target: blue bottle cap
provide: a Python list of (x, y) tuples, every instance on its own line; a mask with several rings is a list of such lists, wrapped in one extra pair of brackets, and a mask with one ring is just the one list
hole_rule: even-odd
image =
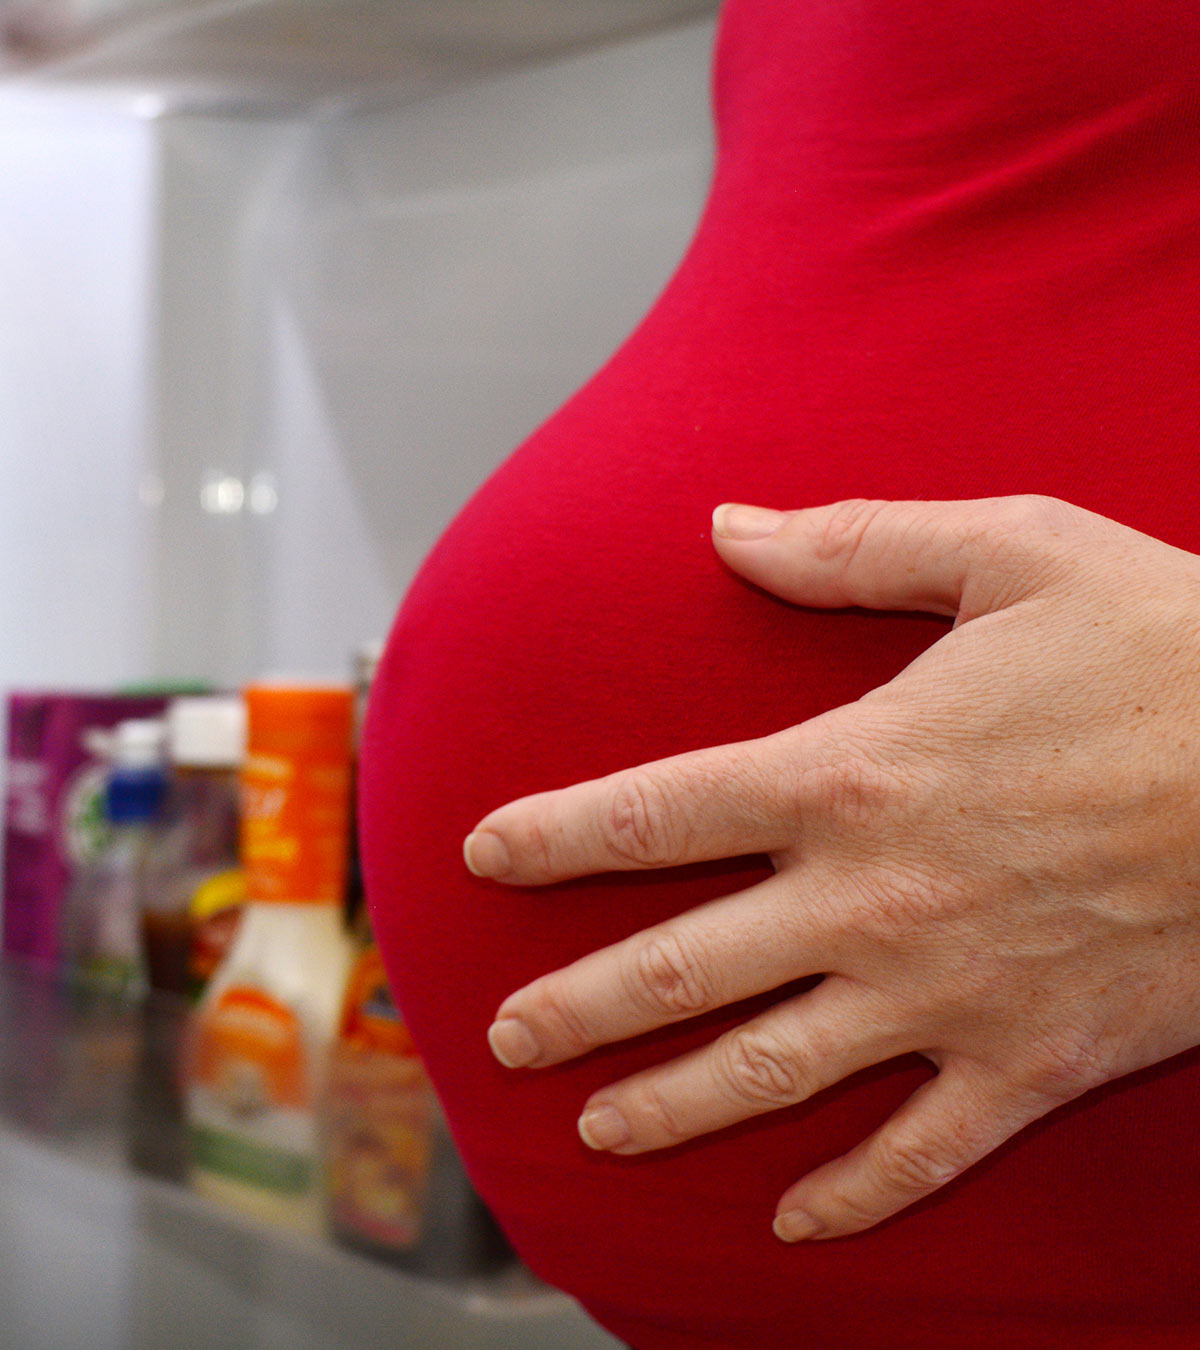
[(166, 789), (166, 776), (159, 768), (119, 768), (112, 771), (106, 783), (105, 802), (108, 817), (113, 824), (150, 822), (156, 817), (163, 803)]

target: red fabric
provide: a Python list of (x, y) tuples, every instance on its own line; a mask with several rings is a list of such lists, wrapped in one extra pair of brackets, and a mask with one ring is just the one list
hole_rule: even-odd
[(889, 1062), (802, 1105), (662, 1154), (626, 1159), (589, 1153), (574, 1124), (589, 1091), (710, 1037), (741, 1013), (728, 1011), (543, 1073), (508, 1073), (491, 1060), (484, 1034), (499, 1000), (528, 979), (672, 913), (765, 876), (763, 859), (515, 891), (471, 879), (460, 862), (461, 839), (482, 813), (508, 799), (688, 749), (764, 734), (858, 696), (891, 676), (946, 628), (930, 616), (799, 612), (724, 571), (709, 545), (709, 511), (726, 498), (790, 507), (852, 496), (947, 498), (1040, 491), (1067, 498), (1191, 549), (1200, 549), (1196, 484), (1200, 355), (1200, 6), (1179, 0), (733, 0), (722, 20), (715, 87), (720, 149), (712, 194), (692, 246), (664, 295), (608, 366), (504, 465), (463, 510), (416, 579), (396, 625), (371, 704), (363, 784), (366, 863), (373, 916), (391, 974), (477, 1184), (534, 1270), (570, 1291), (620, 1336), (640, 1348), (1182, 1346), (1200, 1345), (1200, 1056), (1194, 1052), (1096, 1092), (1030, 1128), (958, 1182), (879, 1229), (849, 1240), (787, 1248), (770, 1233), (776, 1197), (802, 1172), (855, 1144), (929, 1072), (918, 1060)]

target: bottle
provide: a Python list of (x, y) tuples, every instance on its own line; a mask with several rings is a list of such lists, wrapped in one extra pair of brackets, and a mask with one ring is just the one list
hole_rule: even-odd
[[(324, 1097), (322, 1134), (329, 1223), (336, 1240), (418, 1273), (443, 1278), (460, 1278), (492, 1270), (511, 1258), (511, 1249), (467, 1178), (422, 1061), (392, 997), (381, 955), (371, 933), (360, 868), (352, 864), (346, 914), (358, 948), (348, 985)], [(362, 646), (355, 655), (356, 743), (361, 734), (370, 688), (383, 650), (380, 642)]]
[(143, 915), (143, 933), (151, 986), (160, 992), (183, 995), (189, 990), (192, 947), (193, 909), (197, 892), (214, 881), (226, 890), (237, 890), (243, 885), (238, 864), (238, 830), (239, 816), (237, 775), (245, 750), (245, 708), (240, 696), (181, 697), (173, 701), (166, 715), (167, 753), (172, 770), (165, 847), (171, 869), (161, 888), (147, 895)]
[(165, 730), (160, 719), (132, 719), (121, 722), (98, 748), (108, 760), (103, 799), (109, 833), (101, 850), (81, 873), (68, 894), (62, 944), (69, 974), (104, 992), (133, 996), (145, 991), (146, 977), (141, 934), (141, 917), (145, 896), (160, 885), (163, 871), (161, 815), (167, 784), (163, 750)]
[[(2, 776), (7, 786), (4, 836), (0, 846), (3, 863), (3, 952), (51, 970), (61, 965), (67, 898), (73, 884), (108, 842), (109, 830), (103, 804), (108, 747), (115, 726), (123, 720), (159, 717), (166, 706), (163, 699), (42, 691), (8, 695), (7, 765)], [(90, 749), (94, 737), (102, 744), (98, 755)]]
[(188, 1063), (187, 1110), (193, 1184), (198, 1191), (258, 1217), (312, 1234), (324, 1229), (323, 1204), (319, 1186), (317, 1106), (324, 1089), (329, 1048), (334, 1037), (351, 954), (342, 919), (349, 822), (353, 700), (346, 688), (259, 685), (247, 689), (248, 747), (241, 778), (241, 859), (245, 870), (247, 903), (236, 936), (197, 1009)]
[(161, 807), (166, 787), (162, 723), (154, 719), (125, 719), (109, 729), (92, 728), (85, 736), (88, 753), (102, 763), (95, 852), (81, 867), (67, 893), (62, 916), (61, 949), (68, 985), (58, 1006), (64, 1016), (53, 1050), (52, 1112), (59, 1137), (71, 1140), (71, 1148), (108, 1165), (122, 1162), (129, 1100), (139, 1055), (141, 1010), (138, 1001), (146, 987), (139, 914), (145, 892), (156, 884), (160, 870)]
[(246, 703), (238, 694), (175, 698), (167, 712), (167, 751), (172, 770), (168, 833), (173, 875), (158, 897), (144, 912), (144, 933), (152, 986), (162, 991), (198, 997), (230, 945), (244, 901), (245, 883), (238, 856), (239, 806), (237, 777), (246, 753)]
[(378, 639), (357, 647), (353, 659), (353, 671), (355, 706), (354, 741), (355, 756), (351, 800), (350, 843), (345, 896), (345, 919), (347, 927), (352, 933), (359, 933), (365, 925), (365, 897), (358, 844), (357, 801), (358, 755), (371, 685), (382, 656), (384, 644)]
[[(438, 1103), (415, 1047), (392, 998), (382, 960), (370, 930), (356, 839), (352, 832), (346, 916), (357, 947), (331, 1060), (324, 1106), (322, 1135), (329, 1221), (333, 1235), (343, 1243), (389, 1257), (410, 1255), (416, 1248), (424, 1230)], [(369, 643), (355, 651), (353, 667), (356, 706), (355, 745), (358, 749), (371, 684), (382, 653), (382, 643)]]
[(329, 1077), (323, 1133), (330, 1223), (333, 1233), (343, 1243), (388, 1256), (412, 1254), (424, 1236), (439, 1106), (418, 1054), (394, 1004), (378, 949), (369, 939), (358, 954), (349, 982)]
[[(163, 870), (158, 884), (142, 892), (142, 940), (150, 989), (142, 1010), (141, 1043), (128, 1120), (129, 1160), (136, 1169), (171, 1180), (184, 1181), (187, 1171), (187, 1149), (180, 1075), (195, 948), (207, 956), (219, 941), (227, 948), (228, 916), (239, 914), (244, 887), (238, 861), (238, 821), (237, 772), (245, 752), (245, 707), (239, 695), (175, 698), (166, 713), (166, 746), (171, 772), (162, 842)], [(234, 903), (214, 916), (202, 910), (204, 897), (217, 893)]]

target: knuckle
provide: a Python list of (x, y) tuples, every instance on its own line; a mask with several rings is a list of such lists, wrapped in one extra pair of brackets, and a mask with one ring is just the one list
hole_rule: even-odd
[(1036, 1091), (1045, 1099), (1058, 1103), (1071, 1100), (1089, 1089), (1106, 1081), (1111, 1075), (1107, 1058), (1096, 1038), (1081, 1032), (1076, 1032), (1042, 1040), (1032, 1048), (1033, 1080)]
[(986, 529), (980, 532), (989, 535), (994, 546), (1005, 553), (1020, 557), (1040, 555), (1052, 541), (1074, 534), (1079, 518), (1078, 509), (1059, 499), (1044, 495), (1027, 494), (1000, 499), (995, 510), (988, 515)]
[(668, 1142), (679, 1142), (689, 1137), (691, 1133), (686, 1127), (678, 1111), (665, 1094), (651, 1082), (639, 1086), (635, 1097), (630, 1103), (631, 1113), (637, 1117), (640, 1125), (639, 1134), (644, 1130), (654, 1138)]
[(528, 1003), (522, 1015), (540, 1030), (539, 1040), (546, 1040), (559, 1049), (569, 1049), (576, 1052), (591, 1048), (596, 1041), (583, 1012), (575, 1002), (564, 982), (555, 976), (548, 976), (530, 986), (527, 992)]
[(1014, 499), (1016, 507), (1026, 527), (1032, 527), (1052, 533), (1060, 532), (1076, 519), (1076, 510), (1067, 503), (1057, 498), (1042, 494), (1027, 494)]
[(527, 824), (522, 853), (525, 857), (531, 860), (535, 859), (542, 869), (548, 873), (553, 873), (557, 861), (548, 836), (538, 821), (532, 820)]
[(843, 746), (839, 753), (813, 765), (801, 790), (805, 797), (817, 796), (830, 817), (841, 825), (853, 827), (890, 814), (897, 808), (901, 789), (894, 772), (865, 754), (855, 752), (853, 747)]
[(616, 857), (626, 862), (653, 867), (668, 865), (680, 855), (670, 818), (670, 801), (666, 791), (657, 778), (636, 770), (621, 776), (614, 788), (604, 830), (606, 845)]
[(877, 1202), (873, 1203), (865, 1196), (845, 1187), (833, 1191), (821, 1206), (824, 1220), (831, 1230), (846, 1234), (861, 1231), (874, 1225), (887, 1216), (888, 1207)]
[(819, 560), (837, 562), (847, 566), (851, 565), (872, 523), (887, 505), (885, 501), (865, 499), (851, 499), (836, 504), (825, 516), (821, 523), (819, 538), (815, 542), (814, 552)]
[(740, 1028), (728, 1034), (716, 1043), (717, 1073), (736, 1101), (749, 1103), (761, 1108), (770, 1108), (798, 1102), (808, 1096), (809, 1074), (796, 1047), (786, 1047), (760, 1030), (748, 1030)]
[(929, 1142), (915, 1137), (900, 1137), (891, 1140), (880, 1147), (876, 1165), (881, 1181), (888, 1187), (914, 1197), (926, 1194), (951, 1180), (961, 1169), (955, 1164), (941, 1156)]
[(654, 1013), (672, 1018), (695, 1014), (712, 1005), (711, 983), (702, 961), (692, 953), (679, 935), (668, 931), (649, 934), (647, 940), (634, 950), (629, 981), (630, 993)]

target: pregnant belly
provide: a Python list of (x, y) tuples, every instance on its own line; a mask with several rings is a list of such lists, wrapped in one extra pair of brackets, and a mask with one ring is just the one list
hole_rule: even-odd
[[(590, 878), (541, 890), (505, 889), (471, 878), (461, 862), (461, 840), (479, 817), (505, 800), (689, 749), (766, 734), (854, 698), (889, 678), (946, 629), (930, 616), (799, 612), (725, 572), (709, 546), (709, 513), (723, 499), (789, 506), (853, 495), (956, 497), (1039, 490), (1066, 497), (1187, 545), (1197, 539), (1193, 516), (1172, 486), (1190, 464), (1190, 434), (1156, 387), (1171, 371), (1145, 376), (1133, 402), (1078, 365), (1068, 335), (1023, 321), (982, 337), (982, 314), (958, 313), (941, 333), (920, 332), (881, 302), (830, 323), (822, 347), (811, 310), (764, 342), (762, 325), (681, 318), (671, 293), (612, 364), (485, 485), (430, 557), (401, 611), (372, 697), (364, 769), (364, 841), (372, 912), (401, 1004), (427, 1060), (470, 1171), (526, 1259), (636, 1346), (775, 1345), (1052, 1345), (1086, 1321), (1096, 1344), (1187, 1344), (1178, 1327), (1197, 1316), (1176, 1244), (1194, 1209), (1176, 1179), (1194, 1170), (1191, 1123), (1200, 1094), (1194, 1056), (1128, 1080), (1029, 1129), (980, 1168), (887, 1226), (848, 1242), (784, 1249), (769, 1229), (776, 1198), (803, 1171), (855, 1145), (931, 1072), (917, 1057), (882, 1065), (804, 1104), (660, 1155), (626, 1159), (589, 1153), (574, 1132), (580, 1105), (600, 1085), (701, 1043), (749, 1011), (733, 1008), (539, 1074), (509, 1074), (490, 1059), (484, 1033), (501, 998), (531, 978), (672, 913), (761, 879), (769, 865), (758, 857), (650, 874)], [(1154, 1332), (1122, 1340), (1153, 1308)], [(1154, 1212), (1149, 1230), (1126, 1216)]]

